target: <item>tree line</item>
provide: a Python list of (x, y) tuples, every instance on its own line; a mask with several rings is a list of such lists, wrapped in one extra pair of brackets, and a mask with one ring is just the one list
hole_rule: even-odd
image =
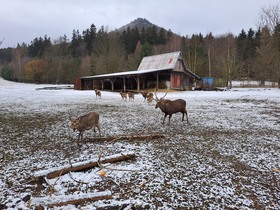
[(73, 30), (71, 40), (65, 35), (53, 41), (47, 36), (36, 38), (29, 44), (18, 44), (16, 48), (6, 48), (0, 50), (0, 61), (2, 65), (1, 76), (9, 80), (39, 83), (73, 83), (74, 79), (78, 77), (133, 70), (137, 69), (143, 57), (156, 54), (160, 54), (168, 52), (181, 51), (187, 66), (191, 71), (201, 77), (214, 77), (221, 83), (217, 85), (231, 84), (231, 80), (258, 80), (263, 85), (265, 81), (280, 82), (280, 14), (278, 6), (271, 6), (268, 8), (262, 8), (259, 16), (258, 29), (254, 31), (251, 27), (247, 32), (243, 28), (240, 33), (236, 36), (230, 33), (217, 36), (213, 36), (211, 32), (204, 36), (201, 34), (194, 34), (190, 36), (180, 36), (168, 30), (154, 26), (147, 28), (128, 28), (123, 31), (110, 31), (104, 26), (97, 30), (94, 24), (83, 31)]

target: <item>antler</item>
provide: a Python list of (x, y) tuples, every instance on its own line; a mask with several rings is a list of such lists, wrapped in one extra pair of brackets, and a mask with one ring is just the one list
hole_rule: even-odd
[(167, 95), (167, 91), (165, 94), (161, 99), (165, 99), (163, 98)]
[(155, 93), (156, 101), (160, 101), (159, 100), (156, 94), (156, 87), (154, 93)]

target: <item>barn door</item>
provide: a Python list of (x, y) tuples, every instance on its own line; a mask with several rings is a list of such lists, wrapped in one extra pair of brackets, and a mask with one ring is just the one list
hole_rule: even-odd
[(181, 74), (179, 73), (172, 73), (171, 76), (171, 88), (176, 89), (181, 89)]

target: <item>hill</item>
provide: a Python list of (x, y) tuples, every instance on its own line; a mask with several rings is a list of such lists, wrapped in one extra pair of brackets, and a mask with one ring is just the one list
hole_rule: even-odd
[(154, 26), (158, 29), (163, 28), (158, 26), (154, 24), (153, 24), (146, 19), (144, 18), (138, 18), (134, 20), (127, 24), (123, 26), (118, 29), (117, 30), (117, 31), (122, 32), (126, 30), (127, 30), (128, 26), (131, 30), (132, 29), (137, 27), (139, 30), (143, 28), (146, 30), (146, 29)]

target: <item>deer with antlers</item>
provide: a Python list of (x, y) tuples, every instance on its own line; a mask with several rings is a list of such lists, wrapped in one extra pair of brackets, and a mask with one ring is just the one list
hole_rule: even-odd
[(169, 123), (170, 125), (170, 120), (172, 115), (176, 113), (180, 112), (183, 114), (182, 119), (183, 122), (184, 120), (184, 115), (186, 115), (187, 123), (189, 123), (188, 118), (188, 116), (186, 108), (186, 101), (182, 99), (173, 100), (165, 99), (163, 98), (168, 94), (166, 93), (162, 98), (158, 99), (158, 98), (155, 92), (156, 100), (156, 104), (155, 109), (160, 108), (163, 113), (165, 114), (162, 124), (164, 124), (165, 120), (165, 119), (169, 114)]

